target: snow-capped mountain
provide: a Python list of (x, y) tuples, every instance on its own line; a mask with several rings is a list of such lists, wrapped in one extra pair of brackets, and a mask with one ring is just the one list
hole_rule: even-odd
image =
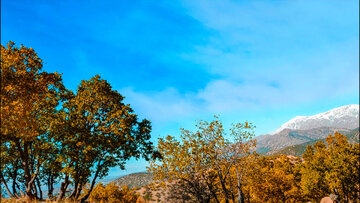
[(285, 129), (302, 130), (307, 130), (315, 128), (324, 127), (340, 128), (349, 129), (353, 129), (359, 127), (359, 104), (352, 104), (348, 105), (332, 109), (332, 110), (322, 113), (311, 116), (298, 116), (290, 120), (284, 124), (278, 129), (268, 134), (273, 135), (279, 133)]
[(290, 120), (284, 124), (278, 129), (268, 134), (257, 136), (257, 151), (260, 153), (268, 153), (280, 150), (290, 146), (297, 145), (326, 138), (330, 134), (334, 134), (335, 132), (339, 132), (343, 134), (349, 133), (351, 131), (359, 128), (359, 105), (355, 104), (352, 104), (333, 109), (329, 111), (311, 116), (298, 116)]

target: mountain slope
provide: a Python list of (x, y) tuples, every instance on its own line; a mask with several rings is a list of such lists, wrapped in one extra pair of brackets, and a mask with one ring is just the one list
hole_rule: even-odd
[[(287, 155), (300, 156), (305, 153), (306, 149), (308, 145), (314, 145), (316, 142), (321, 141), (325, 143), (326, 143), (326, 138), (322, 138), (324, 139), (315, 140), (303, 143), (304, 144), (294, 145), (290, 146), (277, 151), (271, 151), (266, 154), (271, 155), (276, 155), (283, 154)], [(359, 143), (359, 128), (357, 128), (349, 132), (345, 135), (350, 144)]]
[(266, 153), (270, 151), (278, 151), (281, 149), (295, 145), (299, 145), (304, 143), (322, 139), (337, 131), (341, 133), (347, 133), (351, 130), (359, 127), (359, 105), (355, 104), (352, 104), (333, 109), (329, 111), (311, 116), (298, 116), (290, 120), (284, 124), (278, 129), (268, 134), (257, 136), (257, 151), (260, 153)]
[(320, 139), (326, 138), (330, 134), (334, 134), (335, 132), (339, 132), (345, 134), (351, 131), (348, 129), (344, 129), (324, 127), (319, 127), (321, 128), (316, 128), (308, 130), (296, 130), (286, 129), (274, 135), (265, 135), (259, 139), (258, 138), (257, 145), (257, 152), (262, 153), (266, 153), (270, 151), (276, 151), (290, 146), (302, 144), (307, 142), (316, 141)]
[(153, 175), (150, 173), (142, 172), (138, 173), (133, 173), (119, 178), (113, 181), (115, 184), (119, 186), (126, 185), (132, 188), (135, 187), (141, 187), (150, 184), (153, 180)]

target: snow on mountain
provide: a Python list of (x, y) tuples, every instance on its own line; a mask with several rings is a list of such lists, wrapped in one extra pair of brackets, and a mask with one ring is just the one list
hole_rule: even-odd
[(284, 124), (278, 129), (268, 134), (272, 135), (276, 134), (284, 130), (284, 129), (305, 130), (322, 127), (342, 128), (347, 129), (353, 129), (359, 127), (359, 104), (352, 104), (348, 105), (332, 109), (332, 110), (322, 113), (311, 116), (297, 116)]

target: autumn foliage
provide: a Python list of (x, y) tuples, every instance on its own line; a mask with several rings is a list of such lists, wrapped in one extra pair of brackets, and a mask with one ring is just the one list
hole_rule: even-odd
[(336, 197), (339, 202), (360, 202), (359, 173), (360, 166), (359, 161), (359, 144), (349, 144), (345, 136), (339, 133), (329, 136), (324, 143), (320, 141), (313, 146), (309, 146), (303, 157), (298, 157), (282, 155), (272, 156), (265, 156), (255, 153), (254, 148), (256, 143), (253, 139), (253, 125), (248, 123), (234, 125), (229, 131), (230, 135), (226, 134), (221, 121), (217, 117), (211, 122), (200, 121), (196, 126), (197, 131), (193, 132), (182, 129), (179, 141), (171, 136), (159, 139), (158, 149), (164, 157), (161, 161), (153, 161), (148, 169), (153, 173), (157, 181), (169, 182), (172, 184), (164, 184), (164, 190), (168, 191), (167, 198), (169, 202), (283, 202), (319, 202), (322, 198), (331, 194)]
[[(14, 198), (43, 199), (42, 184), (47, 186), (47, 196), (51, 199), (63, 200), (65, 198), (75, 200), (85, 201), (90, 195), (98, 179), (107, 175), (110, 167), (119, 167), (123, 169), (126, 161), (133, 157), (138, 158), (142, 157), (147, 160), (158, 157), (150, 141), (151, 123), (147, 120), (138, 121), (137, 116), (128, 104), (123, 103), (124, 96), (112, 89), (110, 84), (98, 76), (82, 81), (75, 92), (66, 89), (62, 82), (61, 75), (57, 73), (48, 73), (42, 70), (42, 61), (33, 49), (22, 46), (17, 47), (11, 41), (6, 47), (1, 45), (1, 175), (1, 181), (10, 197)], [(55, 183), (61, 183), (59, 194), (54, 195), (54, 187)], [(66, 194), (70, 184), (73, 188), (71, 194)], [(88, 190), (84, 190), (86, 184), (90, 184)]]
[[(1, 45), (1, 168), (0, 179), (3, 193), (14, 199), (43, 200), (46, 196), (50, 201), (131, 202), (149, 202), (155, 199), (168, 202), (226, 202), (319, 202), (322, 198), (331, 194), (336, 197), (338, 202), (360, 202), (360, 187), (359, 183), (360, 159), (359, 144), (350, 144), (344, 135), (337, 133), (328, 136), (326, 143), (319, 141), (313, 146), (308, 146), (302, 157), (281, 155), (275, 156), (266, 156), (256, 153), (255, 126), (248, 122), (234, 124), (230, 129), (224, 129), (223, 124), (217, 115), (212, 121), (198, 121), (193, 132), (182, 128), (180, 136), (169, 136), (160, 138), (156, 150), (150, 141), (151, 123), (145, 119), (140, 121), (129, 104), (124, 103), (124, 96), (112, 88), (110, 84), (99, 76), (81, 82), (75, 92), (65, 88), (60, 73), (48, 73), (42, 69), (43, 63), (34, 50), (23, 46), (17, 47), (10, 41), (6, 47)], [(154, 175), (155, 181), (141, 193), (126, 186), (120, 187), (111, 183), (106, 185), (96, 182), (107, 175), (111, 167), (125, 168), (125, 163), (131, 158), (142, 158), (150, 161), (149, 171)], [(55, 192), (55, 185), (60, 185), (59, 191)], [(47, 194), (42, 193), (45, 185)], [(154, 197), (151, 190), (157, 191)]]
[(359, 183), (360, 177), (360, 167), (359, 144), (355, 144), (353, 145), (348, 143), (346, 137), (339, 133), (335, 133), (334, 135), (330, 135), (326, 140), (326, 144), (319, 142), (312, 146), (308, 146), (306, 153), (303, 155), (304, 163), (301, 167), (302, 178), (301, 183), (304, 195), (308, 200), (319, 201), (326, 194), (333, 193), (339, 196), (340, 201), (347, 202), (353, 201), (355, 200), (360, 201), (360, 187)]
[[(134, 190), (129, 188), (128, 186), (124, 186), (120, 187), (112, 183), (105, 185), (104, 186), (101, 182), (94, 187), (94, 188), (88, 200), (91, 202), (110, 203), (114, 202), (125, 203), (132, 203), (136, 202), (139, 197), (139, 195)], [(85, 191), (89, 190), (90, 189), (86, 188)]]
[(184, 197), (186, 201), (195, 202), (228, 202), (243, 201), (243, 187), (248, 169), (247, 167), (254, 157), (255, 147), (255, 141), (251, 139), (254, 135), (253, 130), (254, 126), (250, 123), (239, 124), (233, 125), (230, 131), (230, 139), (227, 139), (222, 123), (216, 116), (213, 122), (200, 121), (196, 126), (197, 132), (192, 132), (188, 130), (182, 129), (181, 134), (181, 139), (179, 142), (175, 137), (169, 136), (159, 139), (158, 150), (163, 156), (162, 162), (152, 162), (149, 170), (154, 173), (155, 179), (162, 181), (174, 181), (173, 185), (169, 186), (172, 191), (169, 197), (172, 202), (180, 201)]

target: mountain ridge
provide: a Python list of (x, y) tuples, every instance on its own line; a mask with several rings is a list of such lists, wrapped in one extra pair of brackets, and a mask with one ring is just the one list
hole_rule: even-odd
[(326, 127), (342, 128), (349, 129), (353, 129), (359, 126), (359, 104), (351, 104), (332, 109), (326, 112), (321, 113), (310, 116), (297, 116), (284, 123), (281, 127), (276, 130), (267, 134), (273, 135), (279, 133), (285, 129), (304, 130), (308, 130), (313, 128)]
[(276, 151), (293, 145), (297, 145), (312, 141), (318, 140), (322, 139), (326, 137), (330, 134), (334, 134), (336, 132), (340, 133), (345, 134), (351, 131), (353, 129), (344, 129), (324, 127), (316, 128), (306, 130), (298, 130), (286, 129), (274, 135), (264, 135), (261, 139), (257, 139), (257, 152), (262, 153), (267, 153), (270, 151)]
[(278, 151), (284, 148), (295, 145), (299, 145), (304, 143), (322, 139), (326, 137), (330, 134), (334, 134), (335, 132), (346, 133), (350, 132), (350, 131), (359, 127), (359, 104), (352, 104), (332, 109), (326, 112), (317, 114), (310, 116), (297, 116), (285, 123), (279, 128), (273, 132), (255, 137), (257, 141), (257, 151), (260, 153), (267, 153), (273, 151)]

